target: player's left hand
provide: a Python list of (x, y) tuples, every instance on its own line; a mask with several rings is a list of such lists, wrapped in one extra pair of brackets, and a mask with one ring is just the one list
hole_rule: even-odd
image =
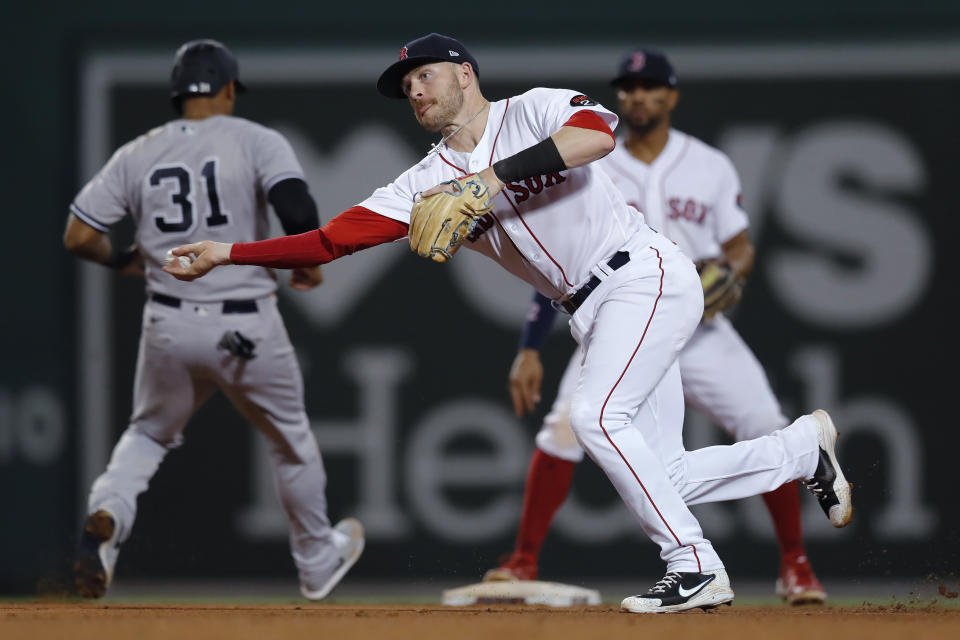
[(321, 266), (318, 265), (314, 267), (302, 267), (291, 270), (289, 283), (291, 287), (299, 291), (308, 291), (323, 283), (323, 276)]
[(540, 394), (543, 377), (543, 367), (537, 349), (523, 348), (517, 354), (512, 364), (508, 379), (510, 392), (513, 403), (515, 414), (520, 417), (527, 413), (533, 412), (541, 398)]
[[(221, 265), (230, 264), (230, 254), (233, 244), (210, 241), (202, 241), (179, 246), (171, 251), (175, 259), (163, 267), (164, 271), (183, 281), (191, 281), (203, 276), (217, 266)], [(193, 258), (191, 263), (185, 267), (178, 258), (185, 255), (188, 259)]]

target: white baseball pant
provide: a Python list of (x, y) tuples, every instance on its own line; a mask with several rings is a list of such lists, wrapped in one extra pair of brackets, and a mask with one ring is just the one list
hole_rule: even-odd
[[(737, 441), (752, 439), (782, 428), (788, 424), (761, 364), (726, 317), (718, 315), (709, 323), (700, 324), (678, 357), (685, 401), (700, 410)], [(570, 404), (583, 358), (582, 348), (578, 347), (567, 365), (558, 388), (557, 395), (536, 437), (537, 446), (549, 455), (573, 462), (580, 462), (585, 454), (574, 437), (569, 420)]]
[(813, 476), (819, 458), (815, 419), (806, 415), (784, 429), (756, 439), (686, 452), (682, 440), (684, 405), (678, 356), (699, 323), (703, 304), (700, 280), (692, 263), (673, 243), (656, 233), (654, 240), (626, 246), (632, 260), (620, 269), (608, 274), (595, 270), (604, 280), (571, 318), (571, 331), (584, 352), (570, 407), (571, 426), (579, 443), (604, 471), (648, 536), (661, 547), (661, 556), (670, 571), (709, 571), (723, 566), (687, 504), (738, 499), (771, 491), (790, 481)]
[[(273, 295), (256, 301), (258, 309), (255, 313), (222, 314), (222, 303), (182, 302), (178, 309), (149, 300), (145, 305), (134, 388), (134, 406), (130, 424), (115, 447), (106, 471), (93, 482), (88, 503), (88, 514), (104, 507), (115, 515), (120, 543), (129, 537), (136, 516), (138, 495), (144, 491), (168, 451), (183, 443), (182, 432), (191, 415), (220, 387), (240, 413), (266, 437), (278, 494), (290, 523), (290, 544), (295, 563), (302, 572), (328, 562), (331, 528), (326, 512), (326, 476), (320, 454), (304, 408), (302, 375)], [(255, 343), (255, 358), (246, 361), (217, 346), (223, 333), (236, 330)]]

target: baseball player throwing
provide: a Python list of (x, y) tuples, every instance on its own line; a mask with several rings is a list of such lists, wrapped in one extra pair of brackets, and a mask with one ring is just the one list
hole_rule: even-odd
[[(752, 269), (754, 251), (747, 232), (748, 220), (740, 205), (740, 184), (734, 167), (722, 152), (670, 127), (671, 113), (678, 100), (677, 78), (667, 58), (659, 52), (641, 49), (627, 54), (611, 84), (617, 88), (619, 115), (627, 123), (627, 134), (612, 153), (598, 161), (631, 205), (643, 212), (649, 224), (676, 242), (686, 255), (701, 264), (718, 259), (729, 265), (736, 276), (729, 281), (730, 295), (720, 295), (681, 352), (678, 359), (685, 400), (706, 413), (738, 442), (766, 435), (788, 424), (757, 359), (720, 310), (738, 300), (741, 283)], [(516, 548), (504, 563), (486, 573), (484, 580), (532, 580), (537, 578), (539, 553), (553, 517), (568, 494), (574, 466), (584, 456), (570, 428), (570, 409), (584, 351), (578, 348), (569, 362), (555, 401), (540, 430), (529, 470)], [(803, 545), (798, 487), (792, 482), (763, 495), (775, 527), (781, 553), (780, 573), (775, 590), (790, 603), (824, 602), (825, 592), (810, 567)], [(530, 411), (539, 399), (543, 371), (538, 354), (556, 314), (549, 300), (535, 293), (534, 308), (525, 327), (520, 348), (511, 368), (510, 388), (517, 415)]]
[(432, 33), (407, 44), (377, 82), (382, 95), (407, 100), (421, 126), (444, 136), (423, 160), (320, 229), (297, 236), (244, 243), (206, 241), (177, 247), (175, 256), (196, 256), (191, 265), (172, 264), (164, 268), (179, 279), (194, 280), (217, 266), (229, 264), (300, 267), (328, 262), (348, 253), (407, 236), (414, 252), (442, 263), (462, 245), (486, 255), (571, 312), (571, 331), (584, 353), (571, 408), (571, 425), (579, 442), (605, 472), (646, 533), (659, 545), (668, 573), (647, 592), (622, 601), (627, 611), (654, 612), (716, 606), (734, 599), (723, 564), (685, 503), (735, 499), (766, 492), (800, 478), (814, 485), (833, 524), (844, 527), (851, 515), (850, 490), (835, 457), (836, 429), (825, 411), (814, 412), (769, 435), (733, 445), (686, 452), (681, 439), (684, 406), (677, 356), (701, 320), (704, 294), (694, 265), (670, 240), (649, 228), (594, 162), (616, 146), (612, 132), (618, 118), (588, 97), (573, 90), (537, 88), (505, 100), (488, 102), (480, 92), (478, 62), (458, 40)]
[[(176, 54), (171, 76), (172, 102), (180, 116), (121, 147), (72, 202), (64, 238), (65, 246), (80, 257), (129, 271), (144, 264), (147, 292), (134, 386), (134, 406), (130, 424), (115, 447), (108, 468), (93, 484), (75, 566), (76, 587), (83, 597), (102, 597), (111, 583), (120, 545), (128, 538), (135, 521), (137, 501), (169, 450), (182, 444), (184, 424), (217, 388), (221, 389), (238, 409), (267, 439), (279, 495), (291, 526), (290, 543), (304, 597), (324, 598), (360, 556), (364, 543), (362, 526), (351, 518), (331, 527), (326, 512), (325, 471), (305, 410), (300, 369), (275, 302), (276, 276), (271, 269), (223, 270), (191, 287), (161, 273), (168, 248), (204, 236), (229, 241), (251, 241), (268, 237), (267, 202), (271, 202), (287, 233), (299, 233), (319, 226), (317, 211), (292, 148), (278, 132), (232, 115), (237, 92), (242, 91), (236, 58), (223, 44), (209, 39), (183, 44)], [(136, 222), (136, 245), (127, 251), (114, 251), (106, 231), (128, 213)], [(291, 273), (291, 285), (306, 292), (322, 282), (320, 269), (302, 265)]]

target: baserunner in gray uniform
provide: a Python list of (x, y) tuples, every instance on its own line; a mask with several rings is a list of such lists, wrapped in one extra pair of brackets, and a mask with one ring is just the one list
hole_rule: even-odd
[[(290, 522), (292, 555), (299, 572), (301, 592), (309, 599), (324, 598), (360, 556), (364, 542), (362, 525), (351, 517), (331, 527), (326, 511), (324, 466), (304, 408), (302, 376), (275, 300), (276, 276), (272, 269), (223, 270), (195, 285), (179, 281), (162, 272), (167, 249), (206, 237), (234, 243), (268, 238), (267, 202), (273, 205), (286, 233), (299, 233), (318, 227), (318, 215), (292, 147), (278, 132), (232, 115), (236, 93), (243, 90), (235, 56), (218, 41), (200, 40), (184, 44), (177, 52), (171, 77), (173, 103), (180, 116), (121, 147), (72, 202), (64, 238), (65, 246), (80, 257), (131, 273), (145, 272), (147, 292), (134, 386), (134, 405), (130, 424), (116, 445), (106, 471), (93, 484), (74, 570), (79, 594), (89, 597), (102, 597), (111, 583), (120, 544), (130, 536), (136, 514), (136, 503), (168, 451), (182, 443), (182, 432), (189, 418), (218, 387), (267, 439), (280, 498)], [(115, 250), (105, 232), (128, 213), (137, 225), (136, 244), (127, 250)], [(292, 270), (291, 285), (309, 291), (323, 280), (318, 267)]]

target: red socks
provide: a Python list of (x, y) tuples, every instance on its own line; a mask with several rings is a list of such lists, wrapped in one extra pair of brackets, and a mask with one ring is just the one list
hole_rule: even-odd
[(532, 457), (527, 476), (523, 506), (515, 550), (515, 554), (527, 555), (535, 564), (554, 516), (567, 497), (572, 479), (575, 463), (552, 456), (537, 448)]
[(798, 483), (790, 482), (773, 491), (767, 493), (762, 496), (772, 518), (782, 557), (790, 555), (803, 555), (804, 551), (799, 493)]

